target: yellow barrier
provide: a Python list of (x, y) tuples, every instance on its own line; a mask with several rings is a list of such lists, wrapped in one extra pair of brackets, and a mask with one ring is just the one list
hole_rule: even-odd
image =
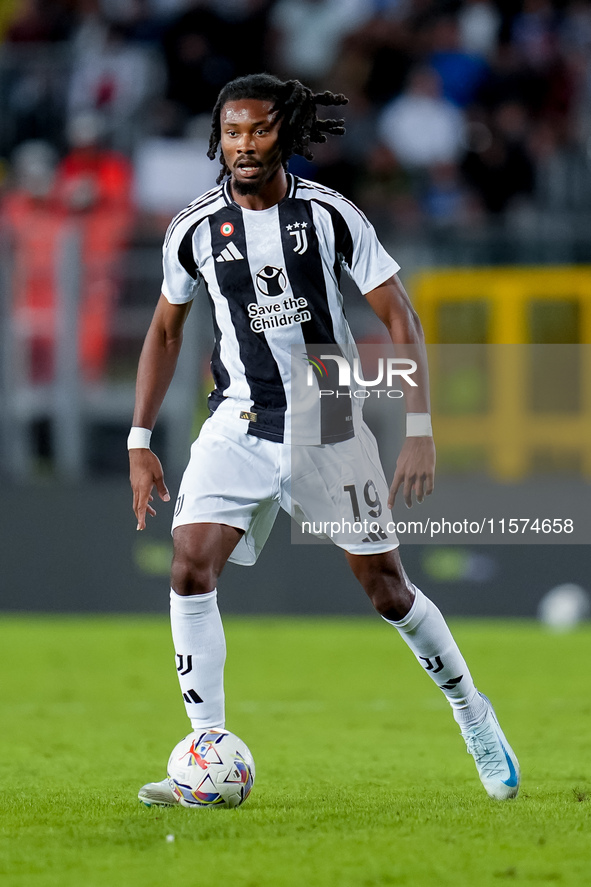
[[(451, 465), (461, 463), (462, 453), (479, 452), (484, 455), (482, 467), (500, 480), (514, 481), (534, 472), (540, 459), (560, 470), (573, 470), (591, 479), (591, 267), (541, 267), (532, 268), (496, 268), (435, 271), (418, 275), (409, 286), (429, 343), (476, 343), (494, 348), (454, 350), (455, 376), (464, 386), (464, 394), (451, 402), (444, 392), (450, 378), (449, 358), (444, 355), (446, 349), (430, 348), (433, 401), (433, 422), (440, 453)], [(536, 349), (535, 342), (547, 344), (565, 342), (571, 348)], [(540, 377), (547, 383), (550, 403), (539, 397)], [(473, 362), (476, 351), (481, 352), (476, 366)]]
[[(439, 313), (442, 306), (476, 303), (483, 307), (487, 315), (486, 343), (516, 344), (533, 342), (528, 314), (536, 303), (570, 303), (577, 308), (579, 316), (578, 343), (591, 343), (591, 266), (561, 267), (538, 267), (495, 267), (489, 268), (437, 270), (416, 275), (411, 282), (410, 288), (415, 306), (421, 318), (428, 343), (442, 342)], [(476, 341), (465, 337), (460, 341)], [(458, 340), (446, 338), (450, 343)]]

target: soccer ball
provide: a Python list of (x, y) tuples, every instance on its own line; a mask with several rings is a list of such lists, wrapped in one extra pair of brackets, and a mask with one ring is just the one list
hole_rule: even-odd
[(582, 621), (589, 618), (591, 611), (591, 606), (588, 593), (580, 586), (572, 583), (566, 583), (555, 587), (546, 593), (540, 602), (538, 608), (538, 618), (552, 630), (565, 632), (573, 628)]
[(245, 743), (230, 731), (214, 728), (203, 732), (192, 732), (177, 744), (170, 756), (167, 768), (172, 787), (181, 805), (185, 807), (210, 807), (214, 806), (237, 807), (245, 801), (251, 791), (255, 777), (255, 764), (251, 753)]

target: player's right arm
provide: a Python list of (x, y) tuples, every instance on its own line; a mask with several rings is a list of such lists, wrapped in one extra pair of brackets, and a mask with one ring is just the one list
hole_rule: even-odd
[[(174, 374), (182, 342), (183, 327), (192, 303), (172, 304), (162, 293), (158, 303), (141, 352), (138, 368), (133, 426), (152, 430), (154, 426), (161, 406)], [(130, 468), (130, 480), (133, 493), (133, 508), (138, 522), (137, 530), (145, 529), (146, 512), (153, 516), (157, 513), (149, 503), (153, 501), (152, 492), (154, 485), (162, 501), (169, 501), (170, 496), (164, 482), (162, 466), (157, 456), (149, 448), (134, 448), (129, 450)]]

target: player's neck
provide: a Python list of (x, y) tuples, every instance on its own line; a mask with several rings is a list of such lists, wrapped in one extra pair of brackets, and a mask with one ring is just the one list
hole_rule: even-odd
[(231, 180), (230, 185), (233, 199), (240, 206), (252, 210), (264, 210), (276, 205), (286, 196), (288, 185), (286, 172), (281, 166), (270, 181), (266, 182), (256, 194), (240, 194)]

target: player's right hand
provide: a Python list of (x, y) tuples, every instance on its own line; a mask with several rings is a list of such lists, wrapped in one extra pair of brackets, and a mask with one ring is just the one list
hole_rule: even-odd
[(130, 479), (133, 495), (133, 509), (138, 522), (137, 527), (138, 531), (145, 529), (146, 523), (146, 512), (152, 516), (156, 516), (156, 511), (150, 504), (153, 500), (152, 492), (154, 485), (162, 501), (166, 502), (170, 501), (170, 495), (163, 478), (163, 470), (159, 459), (150, 449), (142, 448), (133, 448), (129, 450), (130, 468)]
[(392, 510), (398, 490), (402, 487), (402, 494), (407, 507), (411, 509), (413, 502), (412, 495), (414, 490), (417, 503), (423, 503), (424, 497), (433, 493), (436, 456), (433, 438), (428, 436), (420, 437), (411, 436), (405, 439), (396, 464), (396, 468), (388, 499), (388, 508)]

